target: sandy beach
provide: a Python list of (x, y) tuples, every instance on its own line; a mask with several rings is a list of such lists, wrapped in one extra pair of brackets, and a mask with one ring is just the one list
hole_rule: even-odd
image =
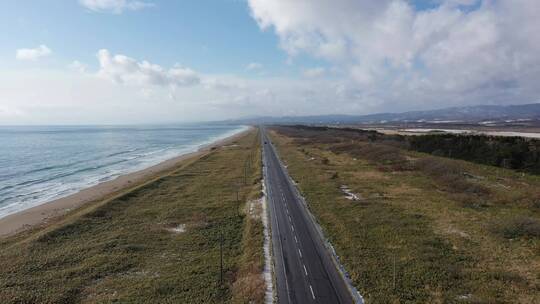
[(251, 131), (252, 127), (236, 134), (201, 147), (198, 151), (182, 155), (165, 161), (145, 169), (120, 176), (113, 180), (104, 182), (82, 190), (74, 194), (39, 205), (10, 215), (0, 219), (0, 237), (6, 237), (39, 225), (45, 226), (50, 223), (69, 212), (89, 203), (98, 202), (115, 197), (124, 193), (151, 180), (170, 173), (184, 163), (197, 159), (208, 153), (214, 148), (230, 144), (233, 141)]

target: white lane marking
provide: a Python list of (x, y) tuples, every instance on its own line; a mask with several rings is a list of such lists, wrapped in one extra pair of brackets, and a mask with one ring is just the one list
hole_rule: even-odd
[(305, 270), (305, 275), (308, 276), (307, 270), (305, 265), (303, 263), (304, 272)]
[(315, 295), (312, 287), (310, 284), (311, 295), (312, 293), (312, 297), (315, 301)]
[(302, 259), (302, 254), (300, 249), (298, 249), (299, 254)]
[(294, 235), (295, 242), (298, 243), (297, 237), (295, 236)]
[(292, 231), (294, 232), (295, 231), (294, 226), (291, 225)]
[(290, 214), (288, 217), (290, 222), (292, 223), (292, 218), (291, 220)]

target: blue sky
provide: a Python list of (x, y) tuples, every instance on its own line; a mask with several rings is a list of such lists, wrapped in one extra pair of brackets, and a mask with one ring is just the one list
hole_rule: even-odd
[(507, 104), (539, 102), (540, 89), (536, 84), (540, 73), (540, 39), (537, 32), (540, 27), (540, 2), (533, 0), (504, 1), (500, 0), (243, 0), (162, 1), (158, 0), (60, 0), (56, 1), (0, 1), (0, 124), (161, 123), (221, 119), (259, 115), (362, 114), (378, 112), (415, 110), (477, 104)]
[[(246, 72), (245, 66), (251, 62), (263, 63), (268, 73), (293, 73), (295, 68), (286, 62), (289, 55), (279, 49), (279, 38), (271, 31), (261, 31), (250, 14), (246, 1), (222, 0), (175, 1), (160, 1), (150, 8), (118, 14), (107, 12), (95, 12), (83, 7), (76, 1), (71, 0), (51, 1), (21, 1), (1, 1), (0, 6), (0, 25), (3, 29), (0, 53), (4, 66), (17, 67), (25, 63), (13, 61), (13, 50), (26, 46), (31, 47), (43, 44), (54, 50), (55, 56), (43, 64), (52, 66), (77, 60), (88, 63), (91, 67), (98, 68), (95, 58), (97, 50), (105, 48), (114, 53), (128, 54), (133, 58), (145, 59), (157, 64), (168, 66), (179, 63), (204, 72), (221, 74), (236, 73), (241, 74)], [(321, 64), (318, 60), (306, 57), (297, 59), (299, 63), (307, 66)]]
[[(216, 72), (227, 72), (231, 69), (238, 70), (245, 62), (245, 58), (251, 58), (255, 54), (265, 60), (276, 60), (284, 57), (276, 49), (276, 38), (271, 33), (261, 34), (254, 20), (250, 18), (244, 3), (228, 1), (168, 1), (148, 9), (120, 14), (94, 12), (82, 7), (76, 1), (23, 1), (23, 3), (4, 1), (0, 10), (1, 28), (8, 30), (2, 41), (3, 57), (12, 58), (14, 49), (46, 43), (60, 57), (69, 62), (71, 58), (94, 63), (97, 49), (106, 48), (119, 53), (128, 53), (135, 58), (152, 58), (153, 62), (164, 65), (171, 65), (180, 60), (188, 62), (195, 68)], [(210, 2), (215, 10), (207, 9)], [(221, 57), (222, 60), (207, 60)], [(236, 45), (235, 52), (230, 49)]]

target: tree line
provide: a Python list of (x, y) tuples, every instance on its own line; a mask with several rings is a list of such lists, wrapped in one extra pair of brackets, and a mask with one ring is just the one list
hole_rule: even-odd
[(465, 160), (477, 163), (507, 168), (540, 175), (540, 140), (528, 138), (462, 134), (430, 134), (414, 136), (396, 135), (387, 135), (371, 130), (365, 130), (350, 128), (339, 128), (323, 126), (297, 126), (286, 128), (288, 133), (298, 133), (293, 136), (308, 139), (312, 142), (337, 142), (345, 140), (355, 140), (376, 142), (410, 150), (427, 153), (434, 155)]
[(496, 166), (523, 171), (535, 174), (540, 174), (540, 140), (520, 137), (506, 137), (479, 135), (447, 134), (431, 134), (433, 135), (409, 136), (406, 138), (409, 148), (416, 151), (453, 158), (461, 159), (478, 163)]

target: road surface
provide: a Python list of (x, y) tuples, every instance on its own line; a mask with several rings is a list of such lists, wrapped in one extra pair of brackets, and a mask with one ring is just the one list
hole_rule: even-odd
[(278, 158), (276, 152), (267, 135), (265, 129), (261, 126), (261, 137), (263, 149), (264, 176), (266, 185), (271, 223), (273, 249), (278, 303), (354, 303), (345, 282), (333, 262), (332, 258), (314, 225), (310, 216), (290, 179)]

